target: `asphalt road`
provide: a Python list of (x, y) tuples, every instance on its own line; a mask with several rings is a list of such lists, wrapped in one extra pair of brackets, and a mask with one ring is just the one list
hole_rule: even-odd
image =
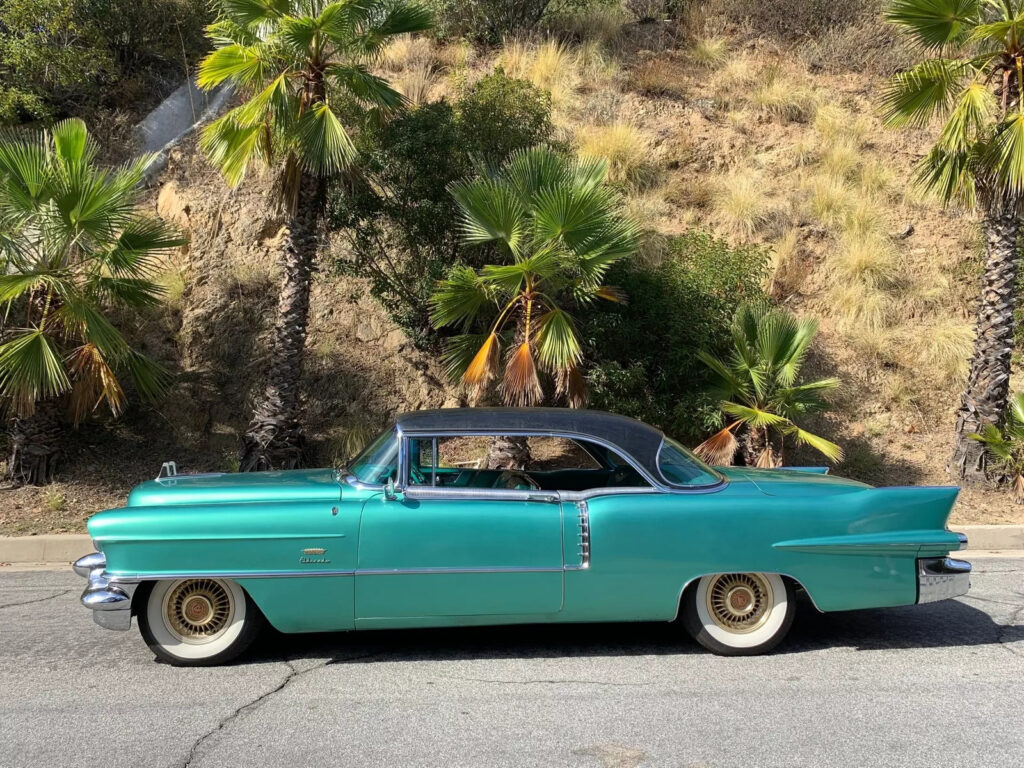
[(599, 768), (730, 766), (1024, 766), (1024, 559), (978, 559), (971, 594), (960, 600), (914, 607), (821, 615), (804, 603), (789, 640), (771, 657), (724, 659), (705, 654), (671, 625), (616, 625), (390, 632), (305, 636), (268, 636), (236, 666), (205, 670), (178, 669), (155, 663), (135, 629), (123, 634), (98, 628), (77, 601), (84, 582), (68, 572), (0, 573), (0, 764), (3, 768), (241, 766), (592, 766)]

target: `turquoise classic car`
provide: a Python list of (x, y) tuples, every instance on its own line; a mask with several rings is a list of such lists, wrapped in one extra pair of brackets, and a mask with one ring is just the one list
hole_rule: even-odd
[(235, 474), (177, 474), (173, 463), (131, 492), (127, 506), (93, 515), (87, 527), (98, 550), (73, 566), (89, 582), (81, 600), (103, 628), (128, 630), (134, 615), (145, 640), (159, 659), (184, 666), (224, 663), (242, 652), (266, 622), (283, 633), (394, 628), (569, 622), (678, 621), (698, 642), (715, 653), (738, 655), (765, 652), (781, 641), (795, 618), (797, 589), (804, 591), (820, 612), (916, 604), (953, 597), (967, 592), (971, 565), (947, 556), (966, 547), (966, 537), (945, 528), (958, 491), (955, 487), (873, 487), (814, 469), (710, 468), (660, 430), (626, 417), (591, 410), (478, 408), (423, 411), (402, 415), (346, 468)]

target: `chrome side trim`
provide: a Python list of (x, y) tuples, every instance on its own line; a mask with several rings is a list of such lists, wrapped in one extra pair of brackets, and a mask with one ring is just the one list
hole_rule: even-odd
[(589, 511), (586, 501), (580, 501), (576, 504), (578, 512), (578, 533), (577, 540), (578, 546), (577, 553), (580, 563), (571, 565), (567, 564), (563, 567), (567, 571), (587, 570), (590, 564), (591, 550)]
[(968, 549), (968, 538), (966, 534), (960, 532), (956, 532), (959, 542), (958, 550), (962, 551)]
[(519, 501), (530, 501), (546, 503), (559, 503), (559, 492), (533, 490), (472, 488), (438, 486), (408, 486), (404, 491), (405, 497), (413, 500), (424, 499), (452, 499)]
[(493, 567), (437, 568), (432, 567), (404, 569), (359, 569), (354, 572), (356, 576), (371, 575), (433, 575), (456, 574), (490, 574), (513, 573), (555, 573), (563, 571), (563, 567), (503, 566)]
[(953, 598), (967, 593), (970, 587), (971, 563), (964, 561), (945, 557), (943, 558), (923, 558), (918, 560), (918, 592), (917, 603), (928, 603)]

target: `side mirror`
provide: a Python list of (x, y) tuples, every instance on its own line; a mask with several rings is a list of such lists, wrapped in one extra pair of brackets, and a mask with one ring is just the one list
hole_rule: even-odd
[(391, 501), (397, 499), (394, 480), (393, 478), (389, 477), (384, 487), (384, 495), (385, 499)]

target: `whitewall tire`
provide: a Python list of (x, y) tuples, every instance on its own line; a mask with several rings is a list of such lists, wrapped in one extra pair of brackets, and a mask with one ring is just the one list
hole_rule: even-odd
[(178, 666), (206, 666), (224, 663), (234, 658), (246, 649), (256, 637), (264, 623), (262, 614), (241, 587), (235, 581), (206, 578), (157, 581), (153, 584), (138, 612), (140, 630), (147, 644), (159, 659)]
[(719, 655), (754, 655), (772, 650), (785, 636), (791, 627), (795, 614), (795, 597), (792, 585), (778, 574), (760, 573), (729, 573), (704, 576), (684, 593), (682, 609), (683, 625), (699, 644)]

